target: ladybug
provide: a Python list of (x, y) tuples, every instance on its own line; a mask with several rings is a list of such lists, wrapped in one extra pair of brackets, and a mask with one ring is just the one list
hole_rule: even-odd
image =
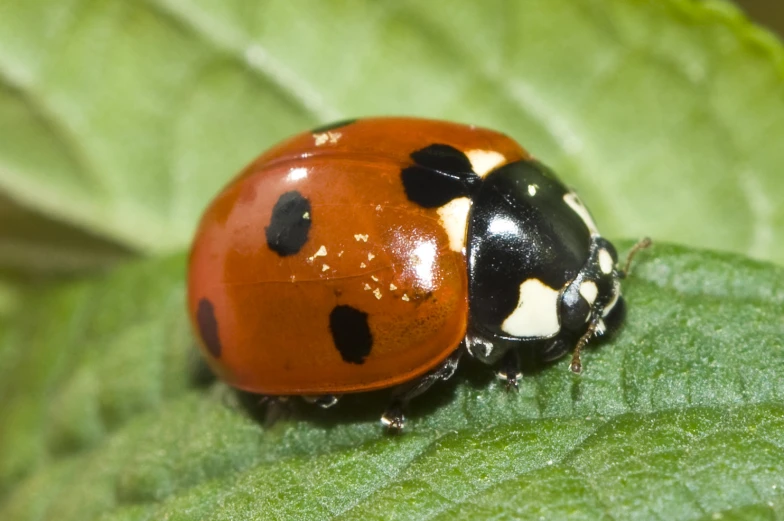
[(601, 235), (580, 198), (511, 138), (492, 130), (446, 122), (411, 118), (374, 118), (344, 121), (297, 135), (272, 148), (246, 167), (210, 204), (201, 220), (189, 258), (188, 310), (208, 365), (234, 388), (270, 397), (301, 396), (324, 407), (335, 404), (340, 395), (394, 387), (391, 404), (381, 419), (391, 430), (403, 429), (407, 403), (437, 382), (451, 377), (464, 354), (496, 367), (509, 388), (518, 386), (520, 355), (548, 362), (573, 350), (572, 371), (581, 371), (580, 352), (589, 340), (621, 322), (624, 312), (616, 248)]

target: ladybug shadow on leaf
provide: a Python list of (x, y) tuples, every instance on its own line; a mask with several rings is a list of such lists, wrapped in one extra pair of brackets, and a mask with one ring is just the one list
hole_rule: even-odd
[[(304, 422), (323, 428), (328, 428), (340, 425), (377, 423), (381, 429), (380, 417), (391, 402), (392, 389), (342, 395), (334, 406), (325, 409), (298, 397), (287, 397), (283, 399), (268, 399), (257, 394), (233, 390), (241, 410), (263, 428), (270, 428), (280, 422)], [(406, 411), (408, 422), (405, 432), (416, 430), (421, 421), (456, 401), (459, 393), (509, 393), (511, 399), (516, 389), (505, 389), (504, 384), (498, 380), (495, 369), (473, 360), (468, 359), (463, 361), (454, 376), (449, 380), (437, 383), (427, 392), (413, 400)], [(544, 363), (533, 361), (523, 361), (521, 371), (523, 378), (531, 377), (548, 368), (553, 363)]]
[[(242, 410), (262, 427), (269, 428), (281, 421), (306, 422), (324, 428), (345, 424), (357, 424), (380, 423), (380, 418), (391, 401), (392, 389), (342, 395), (335, 405), (326, 409), (312, 403), (308, 403), (300, 397), (292, 397), (268, 399), (256, 394), (239, 391), (234, 391)], [(432, 413), (438, 409), (446, 406), (454, 399), (456, 390), (461, 378), (457, 375), (448, 382), (441, 382), (437, 389), (418, 397), (410, 406), (407, 415), (410, 419), (417, 419)]]
[[(306, 422), (322, 428), (327, 428), (339, 425), (377, 423), (391, 401), (392, 389), (342, 395), (334, 406), (324, 408), (312, 403), (308, 403), (300, 397), (271, 398), (253, 393), (227, 388), (233, 398), (228, 401), (264, 429), (270, 428), (280, 422)], [(446, 381), (438, 382), (427, 392), (412, 401), (407, 411), (410, 424), (406, 431), (414, 430), (419, 422), (453, 403), (460, 392), (475, 393), (506, 393), (513, 399), (516, 393), (515, 389), (507, 385), (498, 377), (496, 368), (485, 365), (468, 357), (464, 357), (454, 376)], [(214, 386), (218, 380), (201, 357), (195, 355), (190, 361), (191, 386), (205, 389)], [(545, 370), (562, 370), (554, 366), (558, 361), (543, 362), (534, 358), (520, 357), (520, 374), (523, 379), (534, 377)], [(586, 351), (591, 352), (604, 346), (607, 342), (602, 339), (590, 344)], [(578, 377), (572, 389), (573, 399), (578, 400), (581, 390)], [(568, 371), (564, 370), (564, 378), (568, 378)]]

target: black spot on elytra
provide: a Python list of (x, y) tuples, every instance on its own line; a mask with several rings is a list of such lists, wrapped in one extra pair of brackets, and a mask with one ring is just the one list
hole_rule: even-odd
[(215, 316), (213, 304), (207, 298), (202, 298), (199, 302), (196, 317), (200, 335), (204, 344), (211, 355), (216, 358), (220, 358), (221, 354), (222, 348), (218, 332), (218, 324)]
[(362, 364), (370, 353), (373, 341), (372, 335), (368, 323), (368, 314), (350, 306), (344, 305), (337, 305), (330, 314), (330, 329), (334, 343), (342, 358), (347, 363)]
[(401, 176), (405, 191), (408, 199), (426, 208), (434, 208), (439, 207), (456, 198), (470, 195), (474, 187), (478, 185), (480, 178), (473, 172), (471, 162), (464, 153), (450, 145), (442, 144), (432, 144), (409, 155), (416, 165), (402, 169)]
[(357, 121), (356, 117), (355, 119), (346, 119), (337, 121), (320, 126), (313, 129), (311, 131), (312, 134), (317, 134), (340, 128), (351, 124)]
[(267, 244), (270, 248), (281, 256), (295, 255), (306, 244), (311, 224), (311, 203), (297, 191), (290, 191), (281, 195), (273, 208), (269, 226), (265, 228)]
[(433, 144), (409, 154), (411, 158), (417, 165), (441, 172), (454, 174), (461, 173), (465, 175), (473, 174), (473, 170), (470, 161), (464, 153), (457, 149), (449, 145), (443, 144)]

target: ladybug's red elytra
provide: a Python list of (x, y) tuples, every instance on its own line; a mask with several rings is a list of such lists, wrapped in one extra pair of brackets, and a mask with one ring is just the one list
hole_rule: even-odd
[(414, 118), (374, 118), (345, 121), (297, 135), (272, 148), (249, 165), (213, 200), (202, 217), (190, 255), (188, 282), (188, 308), (206, 360), (214, 371), (232, 387), (266, 396), (302, 396), (326, 406), (343, 394), (397, 387), (382, 421), (392, 429), (403, 429), (406, 403), (438, 381), (451, 377), (463, 353), (498, 367), (510, 386), (518, 383), (518, 355), (523, 351), (545, 361), (574, 351), (572, 370), (580, 372), (579, 352), (588, 341), (622, 320), (624, 307), (616, 249), (602, 237), (580, 199), (514, 141), (500, 133), (478, 127)]

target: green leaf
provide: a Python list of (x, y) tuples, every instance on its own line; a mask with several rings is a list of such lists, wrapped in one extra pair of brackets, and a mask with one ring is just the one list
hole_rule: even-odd
[(463, 364), (456, 377), (415, 401), (407, 434), (386, 436), (376, 420), (384, 405), (384, 393), (347, 397), (327, 412), (295, 401), (291, 415), (270, 427), (261, 426), (255, 400), (239, 397), (220, 383), (203, 388), (184, 314), (183, 256), (129, 266), (105, 278), (29, 296), (0, 336), (0, 520), (288, 519), (716, 519), (773, 519), (784, 515), (784, 356), (784, 269), (734, 256), (658, 244), (642, 254), (624, 287), (630, 312), (624, 330), (585, 354), (583, 376), (571, 375), (567, 359), (524, 377), (519, 393), (506, 393), (489, 368), (475, 362)]
[(57, 275), (61, 276), (94, 271), (130, 257), (131, 252), (122, 247), (69, 226), (65, 223), (51, 220), (20, 205), (0, 194), (0, 273), (10, 278), (17, 278), (20, 283), (32, 278), (39, 282), (41, 278)]
[(177, 250), (187, 244), (202, 208), (224, 182), (265, 147), (289, 134), (338, 117), (386, 113), (438, 117), (492, 126), (512, 135), (579, 188), (608, 236), (641, 236), (744, 253), (784, 263), (784, 178), (779, 171), (784, 160), (784, 56), (779, 40), (751, 25), (727, 2), (684, 0), (548, 0), (546, 8), (534, 0), (506, 1), (391, 0), (372, 2), (204, 0), (88, 1), (11, 0), (0, 7), (0, 188), (30, 208), (130, 247), (146, 251)]

